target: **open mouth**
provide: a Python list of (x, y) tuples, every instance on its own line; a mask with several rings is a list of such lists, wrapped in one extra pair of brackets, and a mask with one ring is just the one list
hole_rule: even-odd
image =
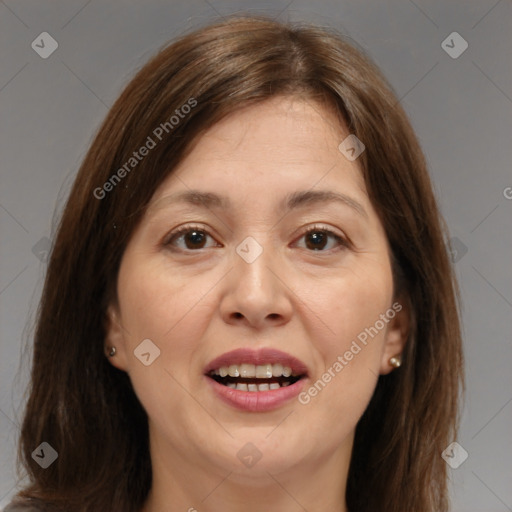
[(303, 389), (309, 376), (308, 366), (296, 357), (274, 348), (241, 348), (222, 354), (205, 366), (203, 374), (210, 385), (215, 396), (231, 407), (246, 412), (264, 412), (271, 411), (291, 403)]
[(258, 392), (276, 390), (293, 384), (306, 375), (293, 372), (291, 368), (280, 364), (269, 364), (258, 365), (242, 363), (218, 368), (211, 371), (206, 375), (220, 384), (239, 391)]

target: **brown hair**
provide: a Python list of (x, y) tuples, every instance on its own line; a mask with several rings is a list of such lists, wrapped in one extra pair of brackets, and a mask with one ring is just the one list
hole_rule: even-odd
[[(117, 272), (125, 247), (155, 190), (190, 150), (201, 133), (232, 112), (277, 95), (298, 95), (326, 103), (367, 147), (358, 159), (370, 198), (384, 226), (396, 264), (395, 273), (412, 307), (413, 327), (403, 355), (404, 367), (379, 378), (375, 394), (357, 427), (347, 487), (347, 505), (352, 512), (398, 511), (441, 512), (448, 510), (447, 472), (440, 452), (455, 438), (458, 421), (458, 397), (464, 381), (456, 283), (445, 246), (445, 227), (439, 214), (421, 149), (404, 112), (384, 77), (364, 54), (336, 32), (307, 25), (290, 26), (260, 16), (230, 18), (187, 35), (162, 50), (139, 71), (110, 110), (82, 164), (63, 213), (50, 258), (37, 322), (30, 393), (21, 432), (20, 455), (31, 482), (18, 495), (74, 511), (113, 510), (127, 512), (140, 510), (152, 483), (146, 413), (135, 395), (127, 375), (108, 364), (104, 352), (106, 306), (116, 297)], [(132, 169), (125, 166), (131, 157), (178, 108), (195, 104)], [(44, 440), (58, 451), (58, 460), (45, 470), (32, 460), (31, 453)]]

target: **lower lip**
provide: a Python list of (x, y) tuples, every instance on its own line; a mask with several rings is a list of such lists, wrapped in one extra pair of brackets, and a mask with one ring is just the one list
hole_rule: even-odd
[(273, 390), (251, 392), (234, 389), (219, 383), (210, 377), (205, 376), (210, 385), (217, 396), (226, 403), (240, 410), (251, 412), (261, 412), (273, 410), (279, 408), (299, 395), (304, 386), (305, 377), (288, 386)]

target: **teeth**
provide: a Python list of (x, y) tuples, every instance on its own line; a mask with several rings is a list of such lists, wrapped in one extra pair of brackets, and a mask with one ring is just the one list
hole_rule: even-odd
[(272, 365), (272, 373), (273, 377), (281, 377), (283, 373), (283, 366), (280, 364), (276, 364)]
[(260, 365), (256, 366), (256, 378), (271, 378), (273, 375), (272, 365), (271, 364), (268, 364), (264, 365)]
[(253, 383), (246, 384), (244, 383), (239, 383), (230, 382), (226, 383), (229, 388), (244, 391), (253, 392), (275, 390), (281, 387), (285, 387), (289, 385), (289, 382), (284, 382), (282, 385), (276, 382), (270, 383), (257, 384)]
[(245, 378), (254, 378), (256, 375), (256, 369), (255, 365), (251, 364), (240, 364), (239, 367), (240, 377)]
[(236, 365), (230, 365), (228, 371), (229, 376), (233, 377), (237, 377), (241, 376), (239, 374), (238, 366)]
[[(244, 364), (233, 364), (229, 366), (224, 366), (212, 371), (212, 375), (217, 375), (221, 377), (225, 377), (229, 375), (230, 377), (257, 378), (288, 377), (292, 376), (292, 369), (281, 364), (272, 364), (268, 363), (264, 365), (257, 365), (242, 363)], [(294, 373), (293, 376), (299, 376)]]

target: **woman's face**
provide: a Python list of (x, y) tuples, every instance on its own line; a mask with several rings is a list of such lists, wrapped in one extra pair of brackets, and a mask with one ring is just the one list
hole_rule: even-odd
[(349, 458), (355, 428), (373, 393), (379, 375), (391, 371), (389, 358), (401, 352), (407, 329), (405, 311), (394, 298), (389, 246), (381, 223), (369, 200), (357, 160), (349, 161), (337, 147), (350, 133), (320, 104), (282, 97), (234, 113), (205, 133), (189, 155), (161, 185), (123, 254), (118, 281), (118, 306), (110, 308), (108, 343), (117, 347), (117, 354), (109, 361), (129, 374), (137, 395), (148, 414), (153, 455), (162, 454), (186, 467), (206, 468), (219, 476), (231, 471), (241, 479), (290, 471), (310, 471), (331, 461), (343, 465)]

